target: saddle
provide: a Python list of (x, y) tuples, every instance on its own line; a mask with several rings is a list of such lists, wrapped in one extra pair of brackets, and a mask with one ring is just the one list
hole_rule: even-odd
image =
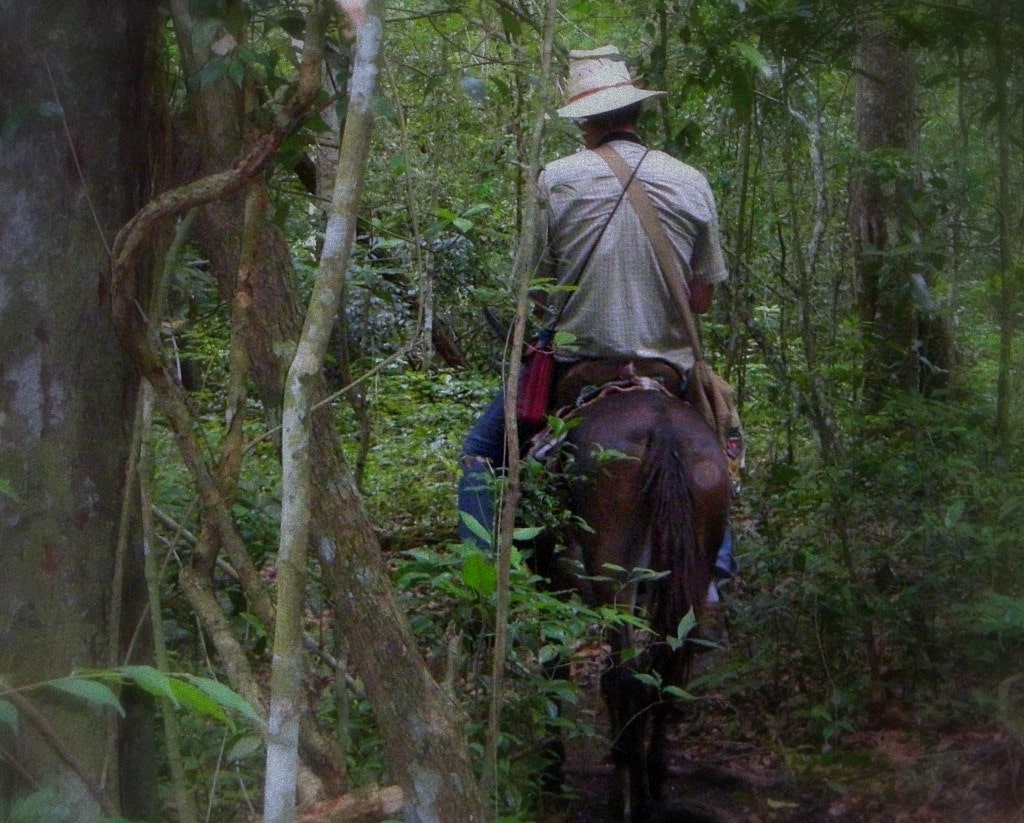
[(657, 359), (635, 359), (602, 358), (576, 361), (560, 368), (556, 374), (552, 392), (551, 408), (557, 410), (576, 405), (581, 399), (608, 384), (633, 381), (637, 378), (644, 378), (658, 384), (670, 394), (681, 398), (684, 385), (683, 377), (677, 369), (666, 361)]
[[(666, 361), (654, 358), (601, 358), (576, 361), (556, 369), (549, 408), (560, 417), (574, 416), (577, 409), (606, 390), (641, 389), (659, 389), (689, 402), (690, 398), (686, 395), (687, 384), (679, 370)], [(725, 381), (710, 372), (719, 387), (718, 402), (713, 410), (717, 421), (707, 421), (714, 426), (716, 422), (720, 435), (724, 437), (723, 448), (727, 457), (734, 495), (739, 493), (741, 473), (745, 465), (745, 448), (740, 421), (735, 407), (732, 390)], [(536, 435), (526, 448), (526, 453), (541, 458), (549, 456), (561, 441), (561, 437), (553, 436), (548, 428)]]

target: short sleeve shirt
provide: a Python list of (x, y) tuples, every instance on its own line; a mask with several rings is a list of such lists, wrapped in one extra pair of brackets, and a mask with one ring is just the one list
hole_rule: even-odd
[[(627, 196), (617, 205), (623, 187), (606, 162), (594, 151), (583, 151), (548, 164), (538, 180), (544, 215), (542, 241), (546, 244), (539, 273), (562, 285), (578, 284), (566, 293), (556, 293), (550, 304), (564, 307), (556, 328), (575, 335), (572, 345), (556, 352), (560, 360), (592, 357), (661, 358), (686, 371), (693, 365), (693, 355), (681, 321), (659, 269), (654, 250)], [(697, 170), (660, 151), (647, 151), (642, 145), (625, 140), (613, 140), (611, 144), (632, 168), (644, 158), (635, 178), (648, 192), (688, 281), (712, 284), (725, 280), (728, 276), (720, 244), (715, 200), (705, 177)]]

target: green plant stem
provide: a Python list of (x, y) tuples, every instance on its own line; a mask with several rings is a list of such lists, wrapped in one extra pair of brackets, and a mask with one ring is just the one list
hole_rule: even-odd
[[(152, 428), (153, 392), (147, 381), (143, 381), (141, 392), (141, 429), (142, 433), (139, 457), (139, 481), (142, 510), (142, 520), (144, 563), (153, 638), (154, 660), (159, 671), (165, 673), (169, 671), (166, 642), (163, 629), (162, 613), (160, 565), (156, 556), (155, 532), (150, 490), (152, 474), (151, 454), (147, 446), (148, 435)], [(181, 823), (195, 823), (199, 820), (197, 808), (192, 793), (188, 790), (180, 747), (177, 722), (168, 700), (164, 698), (160, 700), (167, 755), (178, 812), (178, 818)]]
[[(523, 224), (512, 275), (517, 292), (517, 308), (506, 384), (505, 407), (505, 426), (509, 459), (508, 478), (497, 538), (497, 556), (498, 574), (496, 595), (495, 636), (492, 669), (492, 687), (485, 752), (485, 767), (481, 783), (485, 796), (492, 794), (497, 784), (497, 751), (500, 734), (500, 709), (502, 702), (503, 680), (508, 637), (511, 550), (520, 485), (519, 441), (516, 420), (516, 405), (521, 358), (529, 309), (530, 283), (538, 261), (538, 220), (539, 206), (536, 186), (547, 106), (547, 84), (541, 84), (540, 102), (534, 123), (528, 168), (528, 192), (524, 208)], [(557, 0), (547, 0), (545, 19), (541, 77), (551, 77), (554, 29), (557, 10)]]

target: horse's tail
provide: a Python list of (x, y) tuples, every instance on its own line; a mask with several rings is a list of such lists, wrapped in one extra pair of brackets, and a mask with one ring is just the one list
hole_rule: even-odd
[(649, 509), (649, 545), (652, 569), (671, 573), (652, 586), (648, 607), (652, 628), (661, 635), (675, 635), (680, 622), (692, 607), (697, 613), (702, 611), (712, 571), (707, 558), (702, 556), (698, 541), (695, 520), (695, 497), (688, 481), (682, 444), (670, 425), (662, 423), (652, 430), (645, 454), (644, 496)]

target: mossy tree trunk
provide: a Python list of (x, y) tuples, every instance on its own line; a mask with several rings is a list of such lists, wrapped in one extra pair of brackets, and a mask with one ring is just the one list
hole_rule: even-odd
[(864, 391), (867, 409), (877, 409), (888, 391), (894, 388), (912, 390), (918, 386), (918, 362), (915, 344), (920, 336), (911, 288), (913, 256), (906, 253), (909, 226), (908, 185), (912, 185), (912, 158), (916, 140), (914, 60), (895, 23), (871, 2), (861, 3), (857, 51), (856, 115), (857, 141), (863, 154), (861, 167), (853, 183), (850, 223), (859, 292), (859, 312), (864, 331), (866, 353)]
[[(160, 133), (159, 112), (152, 108), (152, 53), (158, 21), (154, 4), (117, 0), (89, 3), (48, 2), (5, 4), (0, 14), (0, 90), (0, 199), (5, 204), (0, 222), (0, 477), (12, 494), (0, 494), (4, 554), (0, 574), (0, 675), (13, 686), (66, 676), (75, 668), (107, 665), (116, 646), (117, 615), (138, 618), (112, 601), (116, 548), (138, 378), (114, 336), (109, 307), (109, 244), (118, 228), (149, 194), (150, 141)], [(8, 802), (38, 788), (53, 788), (52, 803), (78, 822), (119, 808), (134, 818), (149, 815), (152, 783), (135, 768), (146, 770), (149, 723), (143, 719), (141, 735), (121, 744), (127, 769), (119, 775), (118, 735), (104, 732), (111, 720), (80, 702), (40, 690), (29, 695), (39, 719), (24, 715), (17, 735), (3, 730), (0, 799)], [(39, 730), (49, 726), (49, 741)]]

